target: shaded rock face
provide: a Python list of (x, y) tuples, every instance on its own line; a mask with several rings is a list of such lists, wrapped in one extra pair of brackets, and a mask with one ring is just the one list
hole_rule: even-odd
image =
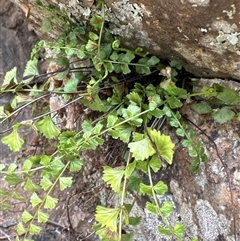
[[(2, 85), (4, 78), (6, 72), (17, 66), (18, 70), (17, 75), (19, 81), (22, 76), (25, 66), (30, 57), (30, 53), (32, 48), (38, 40), (37, 35), (30, 29), (23, 12), (18, 6), (10, 2), (11, 1), (0, 0), (0, 86)], [(0, 141), (0, 155), (1, 163), (5, 163), (5, 160), (9, 160), (17, 158), (16, 154), (11, 152), (9, 148)], [(25, 120), (30, 118), (31, 112), (29, 108), (21, 112), (18, 117), (15, 121), (20, 121)], [(12, 95), (10, 94), (2, 94), (0, 97), (0, 106), (3, 106), (9, 103), (12, 99)], [(24, 128), (21, 132), (22, 137), (27, 141), (31, 138)], [(0, 123), (0, 132), (5, 130), (8, 128), (8, 124), (7, 121)], [(9, 132), (3, 133), (5, 134), (0, 134), (0, 139), (3, 136), (8, 134)]]
[[(168, 0), (164, 1), (158, 0), (151, 0), (147, 1), (143, 0), (105, 0), (108, 7), (106, 14), (106, 20), (108, 21), (111, 31), (121, 37), (124, 44), (133, 48), (141, 46), (147, 51), (160, 57), (166, 59), (176, 59), (182, 62), (187, 70), (197, 76), (206, 77), (210, 77), (231, 78), (240, 80), (240, 1), (238, 0), (221, 0), (217, 1), (201, 0), (182, 0), (176, 1)], [(66, 1), (62, 0), (56, 1), (54, 0), (48, 1), (42, 0), (43, 5), (53, 4), (76, 19), (88, 19), (95, 8), (92, 0), (86, 0), (82, 1), (72, 0)], [(54, 39), (61, 31), (61, 25), (57, 27), (50, 33), (42, 33), (40, 28), (41, 22), (48, 14), (43, 8), (35, 5), (33, 0), (12, 1), (20, 4), (23, 9), (30, 8), (30, 14), (29, 18), (41, 38), (50, 38)]]
[(29, 60), (31, 50), (34, 45), (38, 40), (37, 35), (30, 29), (29, 25), (26, 21), (23, 11), (16, 5), (10, 2), (11, 1), (0, 0), (0, 84), (2, 83), (5, 73), (13, 68), (13, 67), (18, 66), (18, 77), (20, 77), (24, 70), (26, 62)]
[(190, 0), (174, 1), (168, 0), (164, 1), (158, 0), (143, 1), (113, 0), (106, 0), (107, 4), (113, 11), (116, 21), (110, 21), (112, 25), (113, 31), (122, 36), (123, 36), (124, 42), (133, 47), (141, 46), (145, 47), (148, 51), (166, 59), (176, 59), (181, 60), (187, 70), (196, 75), (210, 77), (214, 76), (223, 77), (230, 77), (240, 79), (240, 29), (239, 25), (240, 13), (240, 2), (237, 0), (221, 1), (197, 0)]

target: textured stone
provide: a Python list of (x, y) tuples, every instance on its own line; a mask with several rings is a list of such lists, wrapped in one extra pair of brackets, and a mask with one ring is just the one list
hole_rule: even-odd
[(38, 40), (37, 36), (32, 30), (27, 22), (21, 9), (16, 5), (10, 2), (11, 1), (0, 0), (0, 84), (2, 83), (5, 73), (13, 68), (13, 67), (18, 66), (18, 77), (21, 77), (25, 67), (26, 62), (29, 60), (31, 50), (34, 45)]
[[(6, 72), (17, 66), (18, 70), (17, 74), (18, 76), (18, 80), (20, 80), (25, 67), (26, 62), (29, 60), (30, 56), (31, 49), (38, 40), (37, 35), (30, 29), (23, 12), (18, 6), (10, 2), (11, 1), (0, 0), (0, 86), (1, 86)], [(0, 153), (1, 163), (6, 163), (10, 160), (16, 160), (18, 157), (18, 153), (12, 153), (9, 148), (0, 141)], [(29, 108), (25, 108), (17, 117), (14, 122), (19, 121), (26, 120), (30, 118), (31, 112)], [(0, 107), (8, 104), (13, 97), (10, 93), (6, 94), (7, 93), (0, 95)], [(30, 132), (23, 128), (19, 131), (26, 142), (30, 141), (31, 137)], [(5, 131), (8, 127), (8, 123), (7, 121), (3, 122), (0, 122), (0, 132)], [(9, 131), (4, 133), (0, 133), (0, 138), (10, 133)]]
[[(202, 0), (182, 0), (176, 1), (168, 0), (164, 1), (158, 0), (141, 1), (127, 0), (105, 0), (108, 7), (106, 14), (106, 18), (111, 31), (122, 37), (122, 43), (133, 48), (141, 46), (147, 51), (160, 57), (166, 59), (176, 59), (182, 62), (186, 69), (197, 76), (206, 77), (212, 77), (231, 78), (240, 80), (240, 29), (239, 25), (240, 13), (240, 1), (236, 0), (231, 0), (227, 1), (223, 0), (216, 1)], [(24, 9), (29, 8), (30, 12), (29, 18), (38, 34), (42, 38), (50, 38), (54, 39), (61, 31), (63, 24), (59, 24), (49, 33), (42, 33), (40, 26), (43, 19), (50, 15), (49, 13), (41, 7), (34, 5), (35, 0), (17, 0), (18, 4)], [(80, 1), (74, 0), (66, 1), (62, 0), (58, 1), (53, 0), (49, 1), (42, 0), (43, 5), (52, 4), (59, 7), (64, 12), (78, 20), (87, 19), (91, 16), (91, 12), (95, 10), (95, 7), (91, 1)]]
[(131, 46), (135, 47), (139, 45), (144, 47), (150, 52), (167, 59), (180, 59), (188, 71), (200, 76), (207, 76), (230, 77), (240, 79), (240, 30), (239, 26), (240, 12), (240, 3), (238, 0), (224, 1), (204, 1), (192, 0), (172, 1), (168, 0), (164, 1), (156, 0), (149, 1), (107, 0), (107, 3), (114, 13), (115, 19), (110, 21), (113, 31), (122, 36), (123, 36), (124, 42)]

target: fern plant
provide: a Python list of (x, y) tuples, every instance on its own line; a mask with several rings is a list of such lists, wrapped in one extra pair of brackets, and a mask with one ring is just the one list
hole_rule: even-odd
[[(120, 167), (105, 166), (103, 170), (102, 179), (108, 184), (120, 200), (115, 207), (97, 206), (95, 218), (97, 223), (94, 227), (95, 232), (104, 240), (132, 240), (133, 233), (122, 234), (122, 230), (128, 225), (136, 225), (141, 221), (141, 217), (131, 217), (131, 211), (134, 204), (124, 203), (129, 191), (142, 195), (147, 195), (150, 201), (146, 202), (146, 209), (155, 215), (159, 216), (163, 224), (157, 228), (162, 235), (171, 236), (178, 240), (184, 240), (185, 227), (180, 223), (170, 224), (168, 218), (174, 210), (170, 202), (159, 203), (158, 196), (165, 195), (169, 188), (163, 181), (153, 182), (152, 173), (158, 172), (162, 167), (164, 162), (171, 165), (173, 161), (174, 145), (170, 137), (161, 132), (161, 126), (166, 122), (176, 130), (176, 134), (182, 139), (182, 145), (188, 149), (189, 155), (192, 159), (191, 168), (193, 172), (197, 172), (201, 162), (205, 162), (207, 158), (201, 142), (195, 138), (194, 131), (189, 129), (186, 123), (182, 122), (180, 110), (185, 100), (194, 96), (204, 96), (211, 100), (215, 98), (222, 103), (233, 104), (239, 102), (239, 95), (229, 89), (216, 86), (210, 88), (204, 87), (200, 93), (189, 93), (186, 89), (178, 87), (176, 77), (179, 66), (178, 62), (170, 62), (171, 67), (161, 63), (159, 58), (144, 52), (140, 47), (134, 50), (121, 47), (120, 41), (110, 34), (104, 24), (104, 4), (100, 3), (102, 14), (95, 14), (90, 21), (90, 25), (83, 26), (68, 19), (65, 34), (61, 35), (56, 43), (40, 41), (32, 51), (31, 60), (27, 63), (22, 82), (18, 82), (16, 78), (16, 67), (7, 73), (1, 90), (1, 94), (12, 92), (15, 97), (9, 106), (0, 106), (0, 115), (3, 119), (1, 123), (10, 119), (17, 113), (28, 106), (54, 94), (60, 96), (65, 102), (64, 108), (79, 100), (88, 108), (101, 113), (100, 117), (94, 121), (86, 120), (81, 124), (80, 130), (61, 130), (53, 121), (50, 110), (34, 117), (31, 121), (22, 121), (11, 126), (12, 132), (0, 140), (14, 152), (20, 151), (24, 143), (18, 132), (21, 126), (26, 126), (33, 129), (37, 135), (43, 135), (46, 139), (58, 141), (54, 152), (50, 155), (33, 155), (23, 161), (20, 170), (14, 162), (8, 166), (0, 165), (0, 173), (5, 176), (5, 181), (11, 186), (10, 190), (0, 189), (1, 201), (0, 209), (7, 210), (12, 208), (8, 201), (14, 199), (30, 203), (32, 208), (23, 210), (21, 221), (17, 225), (17, 240), (30, 241), (32, 235), (40, 234), (41, 228), (41, 223), (46, 223), (49, 218), (49, 210), (54, 210), (59, 200), (51, 194), (56, 187), (62, 192), (73, 185), (73, 173), (79, 172), (84, 165), (82, 153), (88, 150), (94, 150), (104, 143), (106, 134), (125, 143), (127, 147), (125, 155), (125, 164)], [(51, 49), (56, 56), (54, 62), (58, 67), (56, 71), (42, 75), (38, 74), (36, 53), (42, 48)], [(204, 101), (192, 106), (195, 111), (203, 114), (213, 110), (211, 106)], [(224, 122), (223, 113), (231, 113), (227, 119), (234, 115), (229, 107), (223, 107), (219, 112), (215, 112), (213, 116), (220, 122)], [(21, 187), (31, 195), (28, 200), (20, 194)], [(50, 30), (52, 23), (50, 18), (44, 24), (44, 28)], [(51, 79), (52, 75), (61, 84), (52, 86)], [(143, 176), (148, 177), (148, 183), (144, 182)], [(110, 94), (104, 95), (104, 90), (109, 90)], [(56, 9), (48, 8), (56, 14)], [(148, 82), (140, 81), (145, 78)]]

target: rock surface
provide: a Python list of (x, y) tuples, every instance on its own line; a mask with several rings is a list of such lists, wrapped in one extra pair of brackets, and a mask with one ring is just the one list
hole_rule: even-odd
[(12, 69), (13, 67), (18, 66), (18, 77), (22, 76), (26, 63), (29, 59), (30, 53), (33, 46), (38, 41), (38, 37), (30, 27), (30, 26), (27, 22), (23, 12), (18, 6), (10, 2), (11, 1), (0, 0), (0, 85), (2, 82), (2, 80), (6, 72)]
[(189, 0), (173, 1), (169, 0), (163, 1), (149, 0), (151, 1), (106, 0), (107, 4), (112, 10), (114, 17), (110, 21), (114, 33), (123, 36), (124, 42), (131, 46), (143, 46), (150, 52), (167, 59), (176, 59), (181, 60), (186, 69), (195, 75), (213, 77), (213, 76), (240, 79), (240, 25), (239, 21), (240, 17), (240, 2), (237, 0), (224, 1), (224, 0), (215, 1), (203, 0)]
[[(106, 18), (112, 32), (120, 36), (123, 43), (134, 48), (141, 46), (146, 50), (153, 54), (165, 59), (176, 59), (182, 62), (186, 69), (196, 75), (203, 77), (212, 77), (240, 79), (240, 0), (221, 0), (217, 1), (201, 0), (184, 0), (174, 1), (168, 0), (164, 1), (156, 0), (151, 0), (147, 1), (143, 0), (136, 1), (132, 0), (105, 0), (108, 7), (106, 14)], [(40, 28), (42, 20), (46, 18), (50, 14), (42, 7), (36, 5), (34, 0), (11, 0), (18, 3), (25, 10), (26, 14), (30, 13), (29, 19), (40, 37), (43, 38), (55, 38), (61, 31), (61, 24), (50, 33), (43, 33)], [(93, 4), (94, 0), (86, 0), (82, 1), (74, 0), (64, 1), (66, 0), (50, 1), (42, 0), (43, 5), (47, 6), (50, 4), (57, 6), (63, 11), (78, 20), (83, 19), (88, 19), (95, 8)]]
[[(36, 43), (39, 39), (35, 33), (30, 27), (23, 12), (17, 5), (10, 2), (11, 1), (0, 0), (0, 86), (2, 85), (4, 77), (6, 72), (17, 66), (19, 71), (17, 73), (19, 80), (22, 75), (26, 64), (30, 57), (30, 53), (32, 48)], [(0, 142), (1, 161), (4, 162), (4, 159), (8, 159), (13, 156), (8, 147)], [(5, 94), (0, 96), (0, 106), (6, 105), (12, 99), (10, 94)], [(20, 113), (16, 121), (24, 120), (29, 118), (30, 114), (29, 109), (27, 109)], [(5, 123), (0, 123), (0, 132), (7, 128), (7, 122), (3, 122)], [(27, 139), (28, 134), (23, 131), (22, 134)], [(0, 137), (2, 137), (1, 133)]]

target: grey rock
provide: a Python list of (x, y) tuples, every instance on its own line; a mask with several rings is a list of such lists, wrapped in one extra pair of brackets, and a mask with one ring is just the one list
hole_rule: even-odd
[[(132, 0), (106, 0), (106, 20), (112, 33), (120, 36), (124, 44), (134, 49), (139, 46), (143, 47), (147, 51), (164, 59), (175, 59), (180, 61), (187, 70), (197, 76), (204, 77), (213, 77), (237, 79), (240, 80), (240, 31), (239, 22), (240, 2), (237, 0), (228, 1), (222, 0), (217, 1), (201, 0), (184, 0), (174, 1), (170, 0), (162, 1), (151, 0), (147, 1), (143, 0), (136, 1)], [(43, 33), (40, 27), (43, 19), (49, 16), (49, 13), (39, 6), (34, 5), (35, 0), (26, 0), (19, 3), (20, 7), (29, 6), (31, 14), (29, 18), (39, 36), (44, 39), (55, 39), (63, 30), (64, 23), (58, 23), (56, 27), (51, 31), (47, 33)], [(93, 4), (83, 4), (87, 1), (70, 1), (60, 0), (56, 5), (56, 1), (50, 1), (42, 0), (43, 5), (52, 4), (59, 7), (64, 12), (78, 20), (89, 19), (95, 8)]]
[(9, 1), (0, 0), (0, 58), (0, 83), (1, 85), (6, 72), (17, 66), (18, 70), (17, 75), (19, 80), (21, 79), (26, 63), (29, 59), (31, 50), (38, 40), (38, 38), (34, 31), (31, 29), (29, 23), (27, 22), (23, 12), (17, 5)]

